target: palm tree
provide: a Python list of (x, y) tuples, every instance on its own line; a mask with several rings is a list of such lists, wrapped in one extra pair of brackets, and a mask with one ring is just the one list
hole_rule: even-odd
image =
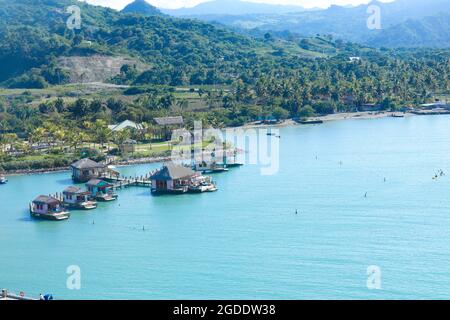
[(112, 132), (111, 131), (108, 127), (106, 122), (103, 120), (99, 119), (95, 121), (93, 131), (94, 129), (95, 137), (96, 141), (101, 144), (102, 148), (104, 148), (105, 142), (106, 144), (109, 140)]
[(181, 110), (182, 113), (185, 109), (187, 109), (189, 105), (189, 103), (187, 99), (182, 99), (177, 101), (177, 105)]
[(38, 127), (30, 134), (29, 138), (31, 143), (37, 143), (39, 147), (44, 140), (45, 136), (46, 138), (47, 133), (46, 129), (42, 127)]

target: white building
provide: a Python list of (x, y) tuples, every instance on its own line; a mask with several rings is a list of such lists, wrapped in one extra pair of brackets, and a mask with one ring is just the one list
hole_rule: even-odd
[(129, 120), (126, 120), (121, 123), (113, 125), (109, 125), (108, 128), (114, 132), (117, 132), (127, 129), (143, 130), (143, 126), (134, 122)]

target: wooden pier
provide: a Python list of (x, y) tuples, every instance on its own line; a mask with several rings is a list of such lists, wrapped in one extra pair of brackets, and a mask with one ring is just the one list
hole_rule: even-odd
[(118, 189), (120, 189), (130, 187), (143, 187), (150, 188), (152, 184), (151, 181), (150, 177), (155, 173), (153, 172), (144, 176), (136, 177), (138, 176), (132, 177), (118, 176), (106, 174), (108, 175), (102, 175), (101, 179), (113, 184), (113, 188), (117, 190)]

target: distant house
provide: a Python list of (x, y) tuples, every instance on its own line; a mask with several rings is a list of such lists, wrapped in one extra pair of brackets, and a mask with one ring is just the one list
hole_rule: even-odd
[(137, 141), (130, 139), (128, 139), (124, 141), (120, 146), (121, 153), (124, 154), (134, 153), (136, 150)]
[(114, 132), (118, 132), (128, 129), (143, 130), (143, 126), (134, 122), (129, 120), (126, 120), (118, 124), (113, 125), (109, 125), (108, 128)]
[(368, 103), (367, 104), (363, 104), (358, 107), (358, 111), (363, 112), (372, 112), (381, 111), (382, 109), (381, 105)]
[(190, 182), (200, 174), (187, 167), (182, 166), (173, 164), (168, 164), (151, 176), (152, 188), (152, 193), (184, 193), (188, 192)]
[(97, 197), (100, 195), (108, 194), (112, 191), (113, 185), (103, 180), (97, 179), (90, 179), (86, 184), (87, 190), (91, 193), (93, 197)]
[(38, 197), (33, 201), (34, 208), (33, 212), (39, 214), (46, 214), (54, 212), (57, 212), (62, 210), (62, 205), (61, 201), (53, 197), (42, 195)]
[(72, 205), (82, 204), (83, 203), (89, 201), (90, 193), (90, 192), (84, 190), (78, 187), (72, 186), (70, 186), (63, 191), (63, 199), (64, 203)]
[(154, 121), (156, 125), (160, 127), (159, 134), (163, 140), (169, 140), (171, 137), (171, 131), (182, 127), (184, 123), (184, 120), (182, 116), (175, 116), (177, 117), (172, 117), (154, 118)]
[(448, 103), (446, 102), (440, 101), (436, 101), (438, 102), (422, 104), (421, 103), (420, 107), (426, 109), (432, 109), (443, 108), (445, 109), (450, 107)]
[(93, 178), (97, 178), (108, 171), (107, 166), (89, 159), (85, 158), (80, 160), (76, 162), (71, 165), (72, 173), (72, 179), (76, 182), (82, 182), (80, 183), (86, 182)]
[(175, 117), (168, 117), (158, 118), (154, 118), (154, 120), (157, 125), (164, 126), (179, 126), (184, 124), (184, 120), (182, 116), (177, 116)]

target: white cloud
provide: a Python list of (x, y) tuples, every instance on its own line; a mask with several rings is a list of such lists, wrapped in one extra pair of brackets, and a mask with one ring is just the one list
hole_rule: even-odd
[[(325, 8), (332, 4), (341, 5), (356, 5), (370, 2), (370, 0), (246, 0), (252, 2), (266, 3), (288, 5), (297, 5), (309, 8), (316, 7), (321, 7)], [(158, 7), (165, 8), (170, 8), (191, 7), (203, 2), (212, 1), (210, 0), (146, 0), (150, 3)], [(123, 8), (128, 4), (135, 0), (83, 0), (89, 3), (113, 8), (119, 10)], [(389, 2), (394, 0), (385, 0), (381, 2)]]

